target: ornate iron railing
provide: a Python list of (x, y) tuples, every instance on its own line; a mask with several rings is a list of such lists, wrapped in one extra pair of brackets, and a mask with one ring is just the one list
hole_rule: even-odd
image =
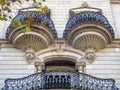
[(65, 38), (67, 34), (71, 29), (72, 31), (71, 27), (72, 28), (77, 25), (83, 23), (87, 22), (88, 24), (88, 22), (92, 23), (90, 22), (98, 23), (103, 25), (109, 30), (112, 35), (113, 39), (114, 37), (114, 31), (110, 24), (109, 23), (106, 17), (104, 17), (101, 13), (97, 12), (89, 11), (85, 11), (80, 13), (74, 15), (74, 16), (70, 18), (66, 25), (65, 32), (64, 30), (63, 37)]
[[(23, 23), (21, 24), (24, 24), (27, 18), (27, 16), (33, 17), (31, 18), (33, 19), (32, 23), (41, 24), (39, 23), (44, 22), (46, 27), (48, 27), (53, 33), (55, 38), (56, 36), (57, 38), (57, 32), (53, 23), (51, 19), (45, 14), (38, 11), (28, 11), (24, 12), (20, 11), (18, 14), (13, 20), (17, 20), (21, 22)], [(8, 38), (9, 32), (14, 29), (14, 26), (12, 22), (8, 28), (7, 27), (6, 38)]]
[(50, 71), (52, 72), (48, 71), (50, 72), (44, 72), (33, 74), (29, 76), (23, 78), (17, 79), (9, 79), (5, 80), (5, 86), (0, 90), (39, 90), (52, 89), (59, 88), (66, 89), (70, 89), (87, 90), (119, 90), (115, 85), (115, 80), (111, 79), (102, 79), (91, 76), (86, 74), (75, 72), (71, 72), (55, 71)]

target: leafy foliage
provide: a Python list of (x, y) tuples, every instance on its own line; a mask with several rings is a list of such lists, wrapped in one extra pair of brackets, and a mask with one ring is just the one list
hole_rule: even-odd
[[(11, 19), (11, 16), (8, 14), (11, 13), (11, 8), (10, 7), (12, 3), (19, 2), (17, 3), (22, 4), (22, 0), (0, 0), (0, 19), (1, 21)], [(41, 0), (41, 2), (37, 2), (37, 0), (33, 0), (33, 3), (36, 3), (40, 9), (41, 12), (46, 13), (48, 12), (48, 7), (46, 6), (43, 7), (42, 4), (42, 2), (46, 2), (46, 0)], [(24, 0), (28, 2), (30, 1), (28, 0)]]
[(19, 26), (23, 24), (21, 22), (17, 20), (13, 20), (12, 22), (14, 27), (18, 27)]

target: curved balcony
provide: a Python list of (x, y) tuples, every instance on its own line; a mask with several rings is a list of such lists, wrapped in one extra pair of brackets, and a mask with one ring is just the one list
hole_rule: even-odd
[[(15, 20), (20, 21), (22, 25), (18, 26), (19, 27), (14, 27), (13, 23), (11, 23), (7, 30), (6, 37), (15, 47), (24, 51), (26, 51), (30, 49), (31, 51), (32, 49), (34, 53), (35, 52), (42, 49), (46, 48), (50, 45), (51, 45), (55, 37), (56, 39), (57, 37), (57, 33), (55, 29), (54, 25), (52, 21), (47, 15), (42, 13), (38, 11), (28, 11), (24, 12), (23, 11), (19, 12), (17, 16), (12, 20)], [(25, 34), (21, 31), (24, 30), (26, 25), (26, 21), (28, 18), (29, 16), (31, 20), (32, 19), (30, 22), (31, 31), (30, 32), (26, 32)], [(41, 25), (42, 22), (46, 23), (44, 24), (46, 25)]]
[(116, 37), (114, 35), (114, 31), (110, 24), (109, 23), (106, 17), (104, 17), (101, 13), (97, 12), (89, 11), (85, 11), (80, 13), (74, 15), (74, 16), (70, 18), (66, 25), (65, 32), (64, 30), (63, 36), (65, 39), (70, 31), (71, 33), (71, 30), (79, 25), (85, 24), (88, 23), (94, 23), (96, 25), (102, 25), (105, 29), (106, 27), (106, 31), (107, 29), (110, 34), (111, 34), (112, 38)]
[(63, 34), (64, 38), (66, 38), (69, 44), (73, 47), (80, 50), (84, 51), (86, 53), (84, 57), (85, 58), (89, 61), (88, 62), (92, 63), (95, 59), (96, 57), (95, 52), (99, 50), (103, 49), (113, 40), (115, 36), (114, 35), (114, 31), (110, 24), (109, 23), (106, 17), (104, 17), (101, 13), (92, 11), (83, 11), (85, 12), (81, 12), (74, 15), (70, 18), (66, 25), (66, 28)]
[(7, 79), (5, 82), (5, 86), (1, 89), (4, 90), (32, 90), (30, 89), (35, 90), (39, 90), (43, 89), (41, 90), (48, 89), (67, 89), (84, 90), (119, 90), (115, 85), (115, 81), (112, 79), (102, 79), (91, 76), (86, 74), (75, 72), (56, 71), (52, 71), (48, 72), (43, 72), (34, 74), (23, 78), (17, 79)]
[[(13, 20), (17, 20), (21, 22), (23, 23), (21, 24), (24, 24), (26, 19), (27, 19), (27, 17), (28, 15), (32, 17), (33, 20), (32, 23), (39, 24), (43, 21), (44, 23), (45, 21), (45, 27), (46, 27), (51, 30), (55, 38), (56, 36), (57, 38), (57, 32), (53, 23), (51, 19), (45, 14), (41, 13), (38, 11), (28, 11), (24, 12), (20, 11), (18, 14)], [(13, 23), (11, 23), (7, 29), (6, 36), (6, 38), (8, 38), (10, 33), (8, 33), (15, 29)]]

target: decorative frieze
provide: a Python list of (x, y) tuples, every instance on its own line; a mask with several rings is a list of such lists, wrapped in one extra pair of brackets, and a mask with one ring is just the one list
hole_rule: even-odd
[(85, 55), (86, 60), (90, 63), (94, 62), (95, 58), (96, 60), (96, 56), (95, 52), (87, 52)]

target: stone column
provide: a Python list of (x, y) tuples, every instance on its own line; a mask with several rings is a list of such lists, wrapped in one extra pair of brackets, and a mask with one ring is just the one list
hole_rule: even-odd
[(45, 66), (44, 62), (35, 62), (36, 73), (39, 72), (41, 72), (45, 70)]
[(76, 67), (78, 71), (79, 72), (84, 73), (85, 71), (86, 63), (83, 61), (79, 61), (81, 62), (76, 62)]

